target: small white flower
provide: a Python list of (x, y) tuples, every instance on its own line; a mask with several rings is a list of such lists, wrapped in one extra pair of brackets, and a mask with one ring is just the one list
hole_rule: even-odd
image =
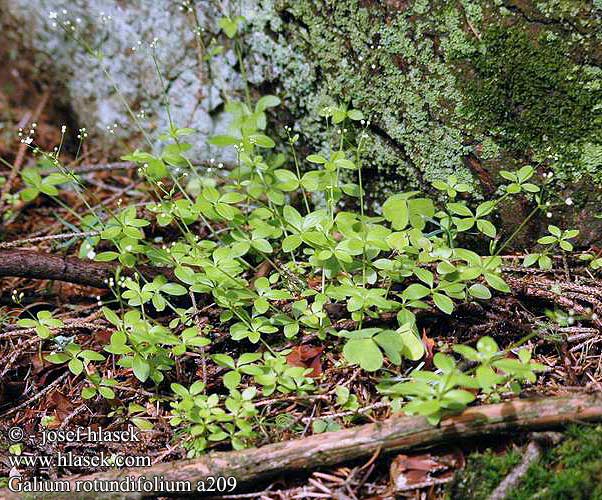
[(96, 252), (94, 250), (90, 250), (86, 255), (88, 259), (93, 260), (96, 256)]
[(551, 212), (547, 212), (546, 215), (547, 218), (551, 218), (552, 217), (552, 213)]
[(566, 198), (565, 203), (565, 204), (569, 206), (573, 205), (573, 201), (570, 197)]
[(51, 11), (49, 14), (48, 18), (51, 20), (57, 19), (58, 13), (54, 11)]
[(66, 126), (64, 125), (63, 124), (61, 128), (61, 132), (63, 135), (66, 131)]

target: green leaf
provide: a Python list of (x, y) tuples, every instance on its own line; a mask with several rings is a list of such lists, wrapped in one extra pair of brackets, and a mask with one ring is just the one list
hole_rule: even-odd
[(352, 109), (347, 111), (347, 115), (351, 120), (358, 121), (364, 119), (364, 115), (363, 114), (360, 110)]
[(352, 339), (347, 342), (343, 349), (343, 353), (347, 361), (353, 364), (357, 364), (366, 371), (375, 371), (381, 368), (384, 360), (381, 351), (372, 339)]
[(113, 390), (111, 388), (107, 387), (100, 387), (98, 391), (104, 398), (110, 400), (115, 399), (115, 394)]
[(70, 356), (66, 353), (53, 353), (46, 356), (45, 357), (46, 360), (54, 364), (61, 364), (69, 360)]
[(455, 362), (451, 356), (444, 354), (439, 352), (434, 355), (433, 359), (434, 365), (444, 373), (446, 374), (450, 373), (454, 370), (455, 366)]
[(251, 134), (249, 137), (250, 142), (260, 147), (267, 148), (271, 148), (275, 147), (275, 143), (272, 139), (267, 136), (263, 134)]
[(21, 319), (17, 321), (17, 325), (20, 326), (27, 328), (32, 328), (36, 326), (38, 324), (36, 320), (30, 319)]
[(268, 240), (264, 239), (256, 239), (251, 241), (251, 246), (255, 249), (263, 253), (272, 253), (273, 249), (271, 245)]
[(180, 384), (176, 383), (172, 383), (170, 387), (173, 392), (179, 396), (183, 398), (187, 397), (188, 396), (188, 392), (185, 387)]
[(257, 103), (255, 107), (255, 112), (261, 112), (268, 108), (278, 106), (281, 102), (279, 98), (273, 95), (266, 95), (261, 97)]
[(372, 338), (383, 350), (391, 362), (397, 365), (401, 365), (401, 353), (404, 347), (404, 344), (401, 336), (398, 332), (391, 330), (384, 330)]
[(120, 256), (117, 252), (109, 251), (105, 251), (107, 252), (102, 252), (96, 255), (94, 259), (95, 261), (102, 262), (110, 261), (114, 260)]
[(409, 300), (415, 300), (420, 299), (427, 296), (431, 293), (431, 290), (425, 286), (418, 283), (415, 283), (408, 286), (403, 292), (403, 297)]
[(462, 203), (457, 202), (455, 203), (449, 203), (446, 205), (449, 210), (454, 214), (463, 216), (472, 217), (473, 215), (471, 211), (466, 205)]
[(490, 222), (486, 220), (480, 219), (478, 220), (477, 221), (477, 229), (482, 233), (491, 238), (495, 238), (495, 237), (497, 233), (496, 227)]
[(407, 200), (403, 198), (398, 194), (387, 199), (383, 205), (383, 215), (391, 224), (394, 230), (402, 230), (409, 224), (409, 212)]
[(290, 252), (295, 250), (302, 242), (301, 238), (297, 235), (288, 235), (282, 242), (282, 250), (285, 252)]
[(526, 255), (523, 262), (523, 266), (525, 267), (529, 267), (536, 263), (538, 260), (540, 256), (540, 255), (536, 253), (534, 254), (530, 254)]
[(150, 366), (147, 360), (141, 357), (140, 355), (136, 354), (133, 359), (132, 363), (132, 367), (134, 374), (140, 381), (145, 382), (148, 378), (150, 374)]
[(241, 374), (234, 370), (228, 372), (224, 375), (222, 379), (225, 387), (231, 390), (236, 389), (240, 383), (241, 379)]
[(433, 293), (432, 297), (435, 304), (440, 310), (447, 314), (452, 314), (454, 307), (453, 301), (445, 295), (438, 293)]
[(422, 342), (414, 332), (412, 326), (408, 324), (402, 326), (398, 331), (403, 344), (403, 356), (413, 361), (417, 361), (424, 355), (425, 349)]
[(499, 351), (499, 347), (493, 338), (489, 337), (490, 336), (486, 336), (479, 339), (477, 343), (477, 347), (478, 351), (492, 355)]
[(484, 300), (491, 299), (492, 295), (489, 289), (485, 286), (479, 283), (474, 283), (476, 284), (471, 285), (468, 289), (469, 294), (473, 297)]
[(154, 427), (153, 423), (145, 419), (138, 417), (133, 417), (132, 419), (131, 417), (131, 422), (139, 429), (144, 431), (148, 430), (152, 430)]
[(167, 284), (161, 286), (160, 290), (165, 293), (171, 295), (177, 296), (184, 295), (188, 293), (185, 287), (179, 284), (173, 283), (165, 283)]
[(274, 173), (279, 182), (278, 181), (277, 187), (284, 191), (293, 191), (299, 187), (299, 180), (296, 175), (292, 171), (282, 169), (274, 170)]
[(223, 17), (219, 19), (218, 24), (224, 32), (228, 38), (232, 39), (236, 35), (238, 28), (238, 19), (232, 19), (228, 17)]
[(312, 163), (321, 164), (325, 164), (327, 161), (325, 157), (321, 155), (317, 154), (309, 154), (311, 155), (307, 156), (307, 160)]
[(217, 135), (210, 138), (209, 141), (210, 144), (220, 147), (225, 147), (239, 144), (241, 140), (233, 136), (223, 135)]
[(74, 358), (69, 361), (68, 366), (69, 369), (73, 374), (78, 375), (83, 371), (84, 367), (82, 361), (76, 358)]
[(97, 392), (95, 388), (96, 387), (86, 387), (82, 390), (81, 395), (83, 399), (89, 399), (93, 398), (96, 394)]
[(502, 278), (495, 274), (489, 272), (484, 274), (485, 279), (490, 286), (495, 289), (502, 292), (509, 293), (510, 289), (506, 282)]

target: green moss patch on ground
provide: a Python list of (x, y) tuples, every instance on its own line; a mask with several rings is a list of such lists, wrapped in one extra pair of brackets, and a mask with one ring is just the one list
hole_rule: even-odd
[[(566, 430), (564, 441), (557, 446), (545, 451), (541, 461), (532, 465), (518, 487), (510, 492), (510, 498), (517, 500), (530, 500), (535, 498), (543, 500), (573, 500), (602, 499), (602, 426), (583, 426), (573, 425)], [(490, 450), (471, 454), (468, 458), (466, 466), (458, 476), (451, 487), (449, 493), (449, 499), (485, 499), (520, 461), (522, 456), (519, 450), (513, 449), (505, 453), (497, 454)]]

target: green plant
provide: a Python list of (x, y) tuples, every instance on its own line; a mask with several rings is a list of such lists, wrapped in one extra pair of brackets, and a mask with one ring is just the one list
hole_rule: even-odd
[(72, 342), (67, 345), (62, 351), (49, 354), (44, 358), (49, 362), (57, 364), (68, 362), (68, 369), (75, 375), (79, 375), (86, 369), (89, 362), (94, 361), (103, 361), (106, 359), (103, 355), (92, 350), (82, 350), (81, 346)]
[[(468, 346), (462, 345), (454, 346), (454, 350), (460, 354), (467, 360), (478, 363), (476, 367), (467, 372), (461, 370), (452, 356), (441, 353), (434, 354), (433, 362), (438, 371), (414, 370), (410, 376), (410, 381), (391, 384), (385, 381), (379, 385), (379, 390), (384, 394), (396, 396), (395, 407), (409, 414), (424, 415), (432, 425), (438, 423), (446, 413), (461, 411), (470, 403), (476, 399), (475, 390), (482, 390), (485, 394), (497, 396), (502, 387), (510, 386), (515, 392), (520, 389), (520, 381), (535, 382), (535, 372), (545, 370), (545, 366), (531, 362), (531, 353), (526, 349), (518, 350), (518, 359), (506, 357), (492, 338), (484, 337), (478, 341), (476, 350)], [(410, 399), (407, 403), (403, 405), (403, 399)]]
[(82, 390), (82, 398), (87, 399), (93, 398), (98, 394), (107, 399), (115, 399), (115, 393), (113, 389), (117, 384), (117, 381), (112, 379), (103, 378), (96, 373), (91, 373), (88, 378), (90, 385)]
[(185, 447), (189, 450), (189, 457), (193, 457), (204, 451), (210, 442), (218, 442), (229, 439), (236, 450), (245, 446), (245, 442), (253, 436), (252, 426), (246, 420), (255, 415), (256, 411), (251, 402), (255, 395), (254, 387), (241, 392), (234, 390), (225, 403), (228, 412), (219, 407), (220, 397), (216, 394), (209, 395), (203, 394), (205, 387), (202, 382), (197, 381), (187, 389), (181, 385), (175, 383), (171, 385), (171, 389), (175, 393), (177, 400), (171, 404), (172, 410), (171, 424), (175, 426), (185, 425), (185, 431), (189, 436), (184, 443)]
[[(518, 196), (535, 206), (523, 224), (546, 206), (546, 191), (535, 182), (536, 170), (530, 166), (499, 173), (508, 182), (496, 197), (474, 201), (469, 184), (454, 176), (434, 182), (437, 198), (417, 191), (392, 193), (377, 210), (369, 210), (364, 189), (363, 163), (371, 154), (366, 149), (367, 113), (346, 102), (326, 105), (317, 112), (335, 138), (318, 150), (302, 156), (297, 149), (299, 136), (287, 126), (281, 134), (268, 124), (270, 116), (282, 103), (277, 95), (265, 95), (253, 103), (244, 73), (245, 101), (228, 96), (224, 106), (231, 119), (227, 132), (210, 138), (212, 146), (229, 149), (235, 161), (222, 178), (208, 177), (192, 155), (195, 130), (172, 123), (167, 90), (164, 96), (169, 125), (158, 137), (160, 144), (155, 147), (143, 127), (139, 127), (149, 145), (121, 158), (137, 163), (138, 189), (146, 192), (150, 201), (116, 208), (89, 203), (85, 189), (76, 190), (88, 211), (78, 215), (81, 230), (96, 232), (82, 243), (79, 256), (117, 265), (114, 279), (107, 280), (116, 301), (102, 310), (112, 332), (102, 349), (122, 371), (159, 392), (171, 388), (171, 422), (192, 457), (217, 444), (239, 448), (252, 443), (260, 426), (254, 401), (257, 397), (302, 396), (321, 391), (321, 381), (310, 368), (288, 364), (292, 344), (300, 339), (321, 342), (337, 362), (386, 376), (407, 372), (426, 354), (418, 329), (418, 314), (451, 315), (465, 301), (483, 301), (510, 290), (501, 273), (501, 252), (517, 233), (502, 241), (495, 221), (501, 206)], [(378, 386), (383, 394), (395, 396), (394, 406), (437, 422), (447, 413), (461, 410), (478, 397), (494, 399), (523, 382), (532, 383), (541, 366), (530, 361), (530, 353), (523, 349), (514, 358), (499, 349), (494, 340), (484, 336), (474, 348), (456, 345), (455, 351), (474, 366), (464, 371), (452, 356), (438, 352), (433, 357), (435, 370), (414, 369), (408, 381), (385, 381)], [(53, 363), (68, 362), (72, 373), (89, 373), (82, 397), (114, 400), (119, 386), (87, 365), (106, 357), (71, 342), (46, 358)], [(43, 177), (39, 170), (23, 172), (23, 197), (32, 199), (41, 192), (60, 202), (59, 184), (69, 181), (81, 187), (77, 178), (60, 165), (58, 154), (36, 152), (62, 174)], [(245, 18), (230, 16), (218, 21), (238, 59), (241, 71), (245, 71), (239, 35)], [(551, 235), (541, 239), (545, 256), (555, 247), (571, 252), (574, 233), (550, 226)], [(208, 367), (220, 377), (213, 385), (190, 377), (185, 388), (181, 370), (195, 360), (199, 377), (206, 378)], [(360, 400), (345, 387), (335, 388), (337, 405), (347, 411), (357, 410)], [(38, 320), (20, 320), (49, 336), (57, 320), (38, 316)], [(338, 423), (326, 420), (314, 424), (315, 433), (336, 428)], [(143, 427), (150, 425), (138, 416), (144, 410), (128, 410), (127, 416)], [(102, 66), (102, 53), (78, 39)], [(128, 103), (115, 88), (132, 119), (139, 124)], [(154, 49), (152, 54), (162, 86), (164, 81)], [(215, 45), (204, 56), (221, 52)]]
[(52, 313), (49, 311), (39, 311), (36, 315), (36, 319), (23, 318), (17, 321), (17, 325), (27, 328), (34, 328), (38, 336), (42, 339), (48, 339), (52, 334), (52, 329), (59, 329), (64, 325), (62, 321), (53, 317)]
[[(573, 250), (573, 245), (569, 240), (574, 238), (579, 235), (579, 230), (562, 230), (554, 225), (549, 225), (548, 230), (549, 234), (538, 239), (538, 243), (545, 247), (541, 252), (528, 254), (523, 261), (524, 267), (529, 267), (537, 262), (541, 269), (552, 269), (552, 260), (549, 254), (559, 247), (563, 252), (569, 252)], [(593, 262), (589, 264), (595, 266)]]

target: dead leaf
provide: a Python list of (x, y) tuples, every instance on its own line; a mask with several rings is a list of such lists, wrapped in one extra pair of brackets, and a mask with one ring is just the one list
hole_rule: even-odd
[(96, 341), (97, 342), (101, 345), (105, 345), (110, 344), (110, 340), (113, 333), (113, 330), (104, 329), (102, 330), (96, 330), (94, 334), (94, 337)]
[(323, 351), (323, 347), (318, 347), (306, 345), (299, 346), (295, 346), (287, 357), (287, 364), (298, 367), (311, 368), (312, 372), (309, 373), (308, 377), (317, 377), (321, 375), (322, 371), (322, 366), (320, 360), (320, 356)]
[(425, 350), (425, 364), (427, 369), (433, 367), (432, 360), (434, 355), (434, 351), (435, 341), (427, 336), (426, 329), (423, 329), (422, 336), (422, 342), (424, 346)]
[(56, 418), (56, 423), (59, 424), (70, 414), (72, 413), (75, 408), (75, 406), (72, 401), (72, 398), (67, 397), (57, 390), (53, 390), (46, 399), (47, 406), (47, 410), (54, 410), (53, 412)]
[(428, 486), (432, 484), (438, 484), (451, 478), (455, 470), (459, 468), (463, 465), (463, 458), (458, 457), (457, 453), (450, 453), (439, 456), (435, 456), (430, 454), (409, 455), (399, 454), (392, 462), (390, 468), (390, 480), (391, 484), (396, 491), (404, 491), (415, 488)]

